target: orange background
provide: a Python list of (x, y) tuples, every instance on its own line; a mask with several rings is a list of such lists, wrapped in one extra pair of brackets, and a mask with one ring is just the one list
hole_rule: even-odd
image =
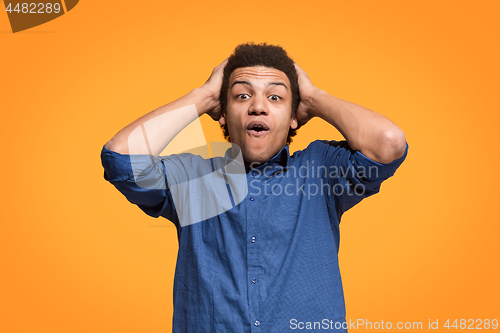
[[(128, 202), (104, 177), (100, 159), (101, 148), (116, 132), (140, 116), (183, 95), (205, 82), (214, 67), (227, 57), (237, 44), (248, 41), (281, 44), (317, 86), (335, 96), (360, 104), (387, 116), (405, 131), (410, 153), (396, 174), (382, 185), (381, 191), (342, 216), (340, 261), (344, 284), (348, 320), (423, 321), (425, 329), (429, 320), (499, 318), (499, 212), (498, 142), (500, 57), (498, 16), (500, 7), (499, 1), (331, 1), (230, 1), (154, 2), (86, 0), (60, 18), (24, 32), (12, 34), (3, 5), (0, 12), (2, 149), (2, 174), (0, 247), (0, 332), (167, 332), (171, 330), (173, 278), (177, 247), (176, 230), (166, 219), (153, 219)], [(304, 149), (314, 139), (343, 139), (337, 130), (316, 118), (299, 131), (290, 150)], [(207, 141), (222, 141), (220, 129), (207, 115), (201, 118)]]

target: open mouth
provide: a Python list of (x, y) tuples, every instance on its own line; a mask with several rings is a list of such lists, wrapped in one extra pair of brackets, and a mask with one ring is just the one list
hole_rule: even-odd
[(252, 135), (256, 136), (260, 136), (265, 134), (269, 132), (269, 128), (268, 127), (264, 122), (258, 121), (252, 121), (247, 127), (247, 131)]

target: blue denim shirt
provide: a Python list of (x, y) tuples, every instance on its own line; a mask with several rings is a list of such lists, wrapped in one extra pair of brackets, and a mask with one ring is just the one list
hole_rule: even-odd
[[(338, 259), (340, 237), (339, 224), (343, 213), (365, 198), (379, 192), (382, 181), (392, 176), (407, 156), (408, 144), (402, 157), (387, 164), (378, 163), (351, 149), (345, 141), (330, 141), (316, 140), (305, 149), (290, 156), (288, 145), (260, 167), (249, 170), (244, 174), (247, 187), (241, 200), (235, 200), (234, 187), (228, 185), (227, 192), (219, 189), (210, 194), (190, 187), (174, 191), (175, 186), (189, 183), (190, 178), (201, 176), (208, 164), (211, 171), (219, 170), (216, 161), (189, 154), (153, 157), (148, 155), (128, 155), (116, 153), (103, 147), (101, 155), (105, 179), (112, 183), (127, 199), (152, 217), (163, 217), (173, 222), (177, 229), (179, 248), (174, 281), (174, 301), (173, 332), (242, 332), (268, 333), (303, 331), (346, 331), (344, 298)], [(232, 202), (217, 214), (200, 221), (184, 211), (211, 209), (221, 199), (221, 191)], [(227, 181), (227, 169), (220, 178)], [(184, 210), (183, 219), (179, 218), (180, 210)], [(224, 164), (231, 161), (226, 154)]]

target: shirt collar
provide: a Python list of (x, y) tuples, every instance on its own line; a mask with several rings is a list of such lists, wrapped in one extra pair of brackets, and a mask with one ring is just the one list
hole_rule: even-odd
[(289, 149), (289, 144), (282, 148), (279, 152), (260, 166), (253, 169), (246, 167), (246, 172), (252, 172), (252, 170), (257, 171), (258, 174), (263, 174), (268, 178), (274, 175), (278, 172), (284, 171), (288, 166), (290, 158)]
[(290, 158), (289, 151), (289, 146), (288, 144), (280, 150), (277, 154), (263, 164), (262, 166), (274, 164), (277, 164), (283, 167), (287, 167), (288, 166), (289, 158)]
[(259, 174), (264, 174), (266, 178), (271, 176), (279, 171), (283, 171), (287, 168), (290, 161), (289, 144), (280, 149), (278, 153), (261, 165), (255, 168), (251, 169), (247, 166), (243, 169), (244, 164), (242, 164), (243, 160), (241, 156), (239, 148), (235, 151), (238, 156), (234, 156), (232, 148), (227, 149), (224, 156), (224, 165), (223, 170), (220, 170), (225, 174), (230, 174), (241, 173), (242, 169), (247, 173), (253, 170), (258, 171)]

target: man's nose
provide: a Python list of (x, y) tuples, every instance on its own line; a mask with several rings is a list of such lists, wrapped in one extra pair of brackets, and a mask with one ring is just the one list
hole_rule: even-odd
[(256, 115), (264, 114), (268, 114), (268, 109), (265, 96), (264, 96), (257, 94), (253, 96), (248, 112), (250, 114)]

